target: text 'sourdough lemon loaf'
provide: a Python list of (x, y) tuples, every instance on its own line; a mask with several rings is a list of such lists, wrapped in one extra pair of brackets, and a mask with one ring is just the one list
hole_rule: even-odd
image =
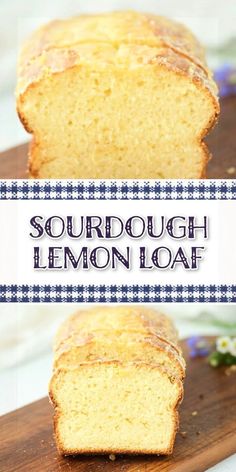
[(176, 432), (178, 428), (178, 407), (183, 395), (183, 380), (185, 372), (185, 363), (177, 339), (177, 334), (171, 321), (165, 316), (149, 309), (122, 306), (120, 307), (98, 307), (88, 311), (81, 311), (69, 318), (61, 327), (55, 340), (54, 371), (50, 386), (50, 397), (55, 409), (55, 435), (59, 451), (64, 454), (97, 453), (125, 453), (172, 454)]
[(25, 127), (33, 136), (29, 160), (30, 177), (41, 178), (204, 178), (209, 153), (202, 140), (216, 120), (219, 110), (216, 87), (205, 61), (203, 49), (188, 29), (181, 25), (165, 18), (136, 12), (116, 12), (97, 15), (86, 15), (64, 20), (54, 21), (36, 31), (24, 46), (20, 57), (17, 93), (17, 106), (20, 117)]

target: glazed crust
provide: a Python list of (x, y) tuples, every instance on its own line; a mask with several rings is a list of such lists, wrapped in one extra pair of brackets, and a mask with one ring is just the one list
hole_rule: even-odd
[[(112, 322), (113, 314), (112, 308), (103, 307), (100, 310), (96, 309), (80, 311), (68, 318), (60, 327), (56, 336), (54, 346), (54, 369), (60, 368), (63, 363), (63, 356), (75, 348), (79, 354), (80, 347), (87, 345), (92, 350), (93, 345), (99, 337), (110, 337), (119, 339), (124, 332), (135, 341), (136, 346), (142, 345), (145, 353), (145, 346), (153, 346), (158, 351), (165, 351), (170, 359), (173, 359), (181, 379), (185, 374), (185, 362), (182, 355), (181, 349), (178, 343), (178, 334), (171, 320), (167, 316), (149, 309), (136, 307), (128, 308), (124, 308), (120, 307), (115, 309), (115, 326)], [(109, 352), (104, 359), (104, 361), (111, 360), (119, 361), (119, 358), (113, 359), (109, 357)]]
[[(92, 15), (83, 15), (69, 19), (52, 21), (35, 32), (24, 45), (19, 59), (18, 76), (18, 95), (24, 93), (27, 87), (41, 79), (44, 75), (56, 73), (79, 64), (81, 55), (83, 56), (84, 47), (88, 46), (86, 53), (89, 58), (89, 51), (93, 50), (96, 44), (102, 50), (106, 45), (111, 45), (116, 50), (123, 45), (134, 46), (134, 51), (144, 46), (162, 51), (160, 62), (193, 78), (205, 84), (216, 100), (217, 90), (215, 83), (212, 79), (211, 73), (206, 64), (204, 50), (193, 34), (183, 25), (163, 17), (154, 15), (127, 11), (129, 12), (115, 12), (110, 14)], [(130, 61), (135, 60), (135, 55), (130, 57)], [(109, 51), (105, 51), (104, 59)]]
[[(103, 306), (100, 308), (93, 308), (89, 310), (80, 310), (68, 318), (60, 327), (55, 338), (54, 347), (55, 351), (74, 334), (82, 336), (81, 342), (83, 342), (83, 333), (91, 334), (105, 328), (109, 331), (109, 329), (115, 329), (122, 332), (124, 331), (142, 332), (147, 336), (152, 335), (156, 336), (173, 345), (177, 352), (181, 351), (178, 342), (178, 334), (172, 322), (167, 316), (148, 308), (132, 307), (115, 307), (115, 308)], [(115, 319), (113, 322), (113, 310), (115, 314)], [(106, 324), (101, 326), (101, 322)]]
[(186, 55), (206, 70), (207, 69), (204, 54), (204, 50), (193, 34), (187, 28), (181, 24), (161, 16), (130, 11), (117, 12), (93, 15), (82, 15), (67, 19), (59, 20), (55, 20), (42, 27), (33, 33), (29, 41), (26, 42), (22, 52), (22, 62), (27, 62), (39, 56), (45, 51), (56, 48), (69, 48), (82, 43), (103, 42), (109, 42), (115, 45), (122, 43), (131, 44), (148, 45), (151, 47), (158, 47), (163, 46), (174, 50), (181, 54)]

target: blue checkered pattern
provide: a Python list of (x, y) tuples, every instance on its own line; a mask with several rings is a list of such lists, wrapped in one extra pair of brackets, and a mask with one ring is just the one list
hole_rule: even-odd
[(101, 180), (85, 181), (72, 180), (70, 181), (58, 181), (52, 180), (48, 181), (14, 180), (2, 180), (0, 183), (0, 199), (3, 200), (39, 200), (43, 199), (50, 200), (133, 200), (145, 199), (160, 200), (164, 199), (167, 200), (173, 199), (178, 200), (230, 200), (236, 199), (236, 180), (204, 180), (178, 181), (174, 180), (168, 181), (156, 181), (152, 180), (148, 181), (99, 181)]
[(31, 302), (35, 303), (42, 302), (85, 302), (89, 303), (126, 302), (142, 303), (149, 302), (202, 302), (206, 303), (225, 302), (236, 302), (236, 285), (212, 285), (206, 286), (202, 285), (174, 286), (169, 285), (165, 286), (151, 285), (130, 285), (132, 286), (123, 285), (119, 286), (115, 285), (90, 285), (86, 286), (80, 285), (72, 285), (66, 286), (58, 285), (54, 286), (46, 285), (41, 286), (37, 285), (27, 286), (29, 285), (0, 285), (0, 302)]

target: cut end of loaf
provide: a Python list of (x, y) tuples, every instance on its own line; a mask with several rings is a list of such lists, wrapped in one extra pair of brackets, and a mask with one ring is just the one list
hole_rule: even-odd
[(60, 452), (64, 454), (117, 454), (121, 453), (134, 454), (171, 454), (178, 425), (178, 414), (177, 409), (183, 395), (183, 379), (185, 371), (185, 364), (177, 338), (177, 332), (169, 318), (148, 308), (131, 306), (99, 307), (88, 310), (82, 310), (67, 319), (60, 328), (55, 339), (54, 371), (50, 386), (50, 396), (55, 409), (55, 431), (57, 444)]
[[(88, 34), (82, 40), (82, 31), (87, 20), (73, 20), (81, 34), (74, 43), (70, 37), (69, 28), (65, 29), (66, 41), (56, 48), (57, 26), (51, 25), (48, 36), (55, 34), (54, 41), (50, 42), (28, 62), (23, 60), (18, 88), (18, 110), (23, 123), (34, 138), (30, 153), (30, 176), (37, 178), (200, 178), (204, 176), (209, 154), (202, 140), (216, 120), (219, 110), (215, 85), (204, 63), (194, 56), (198, 49), (192, 38), (178, 25), (178, 34), (170, 21), (164, 28), (161, 18), (155, 20), (137, 15), (128, 17), (129, 24), (137, 25), (139, 20), (144, 33), (138, 37), (127, 35), (101, 37), (93, 42)], [(109, 17), (103, 18), (98, 15), (94, 20), (99, 32), (103, 23), (109, 24)], [(127, 17), (118, 16), (119, 31), (125, 28)], [(181, 34), (183, 48), (179, 50), (173, 40)], [(188, 37), (192, 53), (187, 49)], [(166, 34), (163, 40), (163, 30)]]
[(176, 408), (182, 397), (182, 390), (181, 383), (159, 366), (150, 366), (142, 363), (126, 365), (112, 362), (113, 363), (90, 363), (81, 365), (74, 369), (66, 370), (60, 369), (55, 373), (51, 383), (51, 398), (56, 408), (55, 425), (55, 432), (60, 452), (64, 454), (76, 454), (89, 453), (106, 454), (114, 453), (143, 454), (172, 454), (173, 447), (178, 421), (178, 415)]
[(62, 324), (55, 339), (55, 346), (54, 369), (75, 367), (81, 362), (93, 362), (100, 358), (105, 361), (138, 362), (143, 361), (147, 363), (162, 365), (175, 372), (175, 375), (182, 379), (185, 374), (185, 363), (179, 346), (177, 342), (177, 332), (171, 320), (165, 315), (143, 307), (106, 307), (102, 306), (97, 308), (77, 312)]

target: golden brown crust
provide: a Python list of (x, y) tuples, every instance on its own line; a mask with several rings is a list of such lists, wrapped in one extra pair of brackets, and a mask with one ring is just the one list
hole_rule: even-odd
[[(96, 448), (87, 448), (84, 450), (79, 448), (75, 449), (65, 449), (59, 433), (58, 422), (60, 415), (60, 408), (54, 394), (53, 384), (58, 375), (64, 371), (66, 374), (66, 369), (61, 368), (56, 370), (50, 382), (49, 389), (49, 398), (55, 410), (54, 417), (54, 431), (57, 447), (60, 454), (65, 455), (88, 454), (129, 454), (133, 455), (142, 454), (168, 455), (172, 454), (173, 450), (176, 433), (179, 427), (179, 419), (178, 408), (183, 399), (184, 394), (182, 381), (176, 377), (175, 377), (173, 373), (169, 371), (161, 365), (154, 365), (146, 364), (143, 362), (133, 362), (132, 364), (136, 369), (140, 369), (144, 368), (161, 371), (163, 375), (167, 375), (170, 381), (178, 384), (178, 388), (179, 394), (173, 409), (174, 422), (175, 426), (172, 436), (170, 447), (167, 449), (158, 450), (148, 449), (142, 449), (134, 451), (126, 449), (109, 448), (109, 450), (96, 450)], [(81, 363), (73, 370), (86, 368), (87, 365), (97, 365), (98, 362)], [(120, 361), (105, 361), (104, 364), (109, 365), (123, 365)]]
[[(216, 86), (213, 80), (199, 67), (184, 57), (179, 55), (173, 51), (166, 49), (160, 49), (156, 55), (153, 51), (150, 57), (146, 57), (147, 64), (151, 64), (157, 67), (164, 67), (175, 73), (190, 79), (199, 88), (203, 88), (210, 99), (212, 103), (212, 114), (208, 123), (202, 130), (198, 138), (199, 146), (202, 151), (201, 171), (198, 178), (206, 178), (206, 167), (208, 162), (211, 157), (207, 145), (202, 141), (205, 137), (216, 124), (219, 116), (220, 110)], [(27, 120), (22, 111), (22, 106), (25, 96), (26, 90), (35, 86), (37, 82), (50, 74), (57, 74), (69, 67), (77, 67), (81, 58), (74, 50), (74, 54), (70, 55), (68, 51), (64, 52), (60, 50), (45, 53), (44, 61), (44, 65), (37, 65), (34, 63), (27, 66), (18, 82), (17, 112), (25, 128), (29, 133), (33, 132)], [(33, 141), (29, 153), (29, 176), (32, 178), (40, 178), (40, 169), (34, 156), (37, 155), (37, 144)], [(137, 50), (137, 58), (140, 57)], [(70, 60), (73, 55), (73, 62)], [(115, 61), (115, 56), (113, 56), (113, 61)]]
[[(109, 58), (109, 46), (113, 58), (114, 52), (127, 44), (129, 52), (135, 53), (135, 49), (140, 49), (139, 56), (142, 48), (146, 46), (155, 52), (155, 48), (160, 49), (160, 59), (162, 55), (162, 63), (175, 70), (181, 71), (204, 84), (215, 97), (217, 92), (216, 86), (205, 63), (204, 50), (192, 33), (183, 25), (163, 17), (135, 12), (117, 12), (97, 15), (86, 15), (68, 19), (54, 21), (36, 31), (26, 43), (22, 50), (19, 62), (18, 87), (19, 95), (24, 92), (29, 85), (36, 82), (47, 73), (51, 74), (59, 72), (79, 64), (81, 54), (83, 58), (96, 48), (101, 50), (105, 48), (105, 54), (101, 56), (104, 61), (107, 54)], [(133, 46), (133, 51), (129, 48)]]
[[(54, 348), (55, 353), (54, 362), (54, 373), (49, 386), (49, 395), (55, 410), (54, 425), (57, 445), (60, 453), (68, 455), (73, 454), (106, 454), (110, 453), (123, 454), (172, 454), (176, 432), (179, 426), (178, 407), (183, 397), (183, 381), (185, 365), (178, 342), (177, 332), (169, 318), (162, 314), (148, 308), (128, 306), (114, 307), (97, 307), (90, 310), (83, 310), (73, 315), (62, 324), (56, 336)], [(142, 369), (157, 370), (168, 377), (171, 382), (176, 384), (178, 389), (178, 397), (173, 408), (174, 426), (170, 448), (161, 450), (143, 449), (134, 451), (121, 449), (97, 450), (91, 447), (85, 450), (79, 448), (75, 449), (65, 449), (60, 434), (58, 423), (60, 415), (60, 408), (55, 397), (54, 383), (60, 375), (69, 371), (85, 369), (90, 365), (95, 366), (101, 365), (120, 366), (126, 368), (130, 366), (135, 369)], [(76, 345), (78, 349), (85, 345), (89, 347), (94, 340), (102, 336), (108, 336), (114, 343), (123, 333), (142, 339), (145, 353), (145, 344), (151, 343), (158, 349), (162, 349), (173, 360), (179, 363), (181, 374), (173, 361), (173, 366), (159, 364), (158, 362), (152, 363), (145, 359), (145, 354), (141, 360), (130, 360), (129, 354), (119, 359), (99, 358), (80, 362), (79, 354), (75, 363), (70, 363), (66, 368), (63, 364), (63, 353), (72, 351)]]
[[(104, 361), (115, 360), (120, 360), (132, 361), (136, 358), (129, 359), (129, 355), (128, 351), (121, 352), (119, 343), (122, 342), (122, 335), (126, 336), (123, 343), (132, 342), (132, 348), (135, 352), (142, 348), (143, 355), (145, 356), (145, 347), (151, 346), (157, 351), (163, 351), (172, 361), (181, 379), (185, 374), (185, 364), (179, 344), (177, 332), (171, 320), (166, 316), (151, 309), (136, 307), (119, 307), (113, 308), (102, 307), (99, 309), (83, 310), (76, 313), (67, 319), (60, 327), (55, 340), (54, 347), (55, 354), (54, 359), (54, 369), (60, 368), (67, 354), (73, 351), (76, 357), (76, 361), (82, 362), (80, 353), (82, 347), (87, 345), (87, 350), (90, 354), (89, 358), (93, 360), (99, 359)], [(93, 348), (99, 338), (101, 343), (106, 342), (106, 338), (110, 338), (113, 342), (112, 352), (108, 352), (104, 355), (103, 351), (99, 352), (99, 348), (94, 352)], [(83, 352), (84, 360), (86, 363), (86, 357)], [(140, 360), (145, 361), (145, 357)], [(98, 356), (94, 359), (94, 355)]]
[(159, 340), (170, 345), (179, 354), (181, 354), (181, 349), (178, 343), (178, 334), (171, 320), (163, 314), (150, 309), (137, 307), (117, 307), (114, 309), (111, 307), (101, 307), (100, 309), (96, 308), (89, 310), (81, 310), (70, 317), (61, 325), (56, 337), (54, 347), (55, 351), (63, 349), (63, 345), (68, 343), (78, 345), (89, 342), (94, 336), (99, 335), (99, 331), (107, 332), (108, 336), (113, 334), (118, 335), (125, 332), (130, 333), (137, 333), (137, 335), (142, 335), (143, 339), (148, 338), (154, 343)]
[[(80, 361), (80, 363), (86, 363), (88, 359), (92, 361), (113, 361), (124, 360), (129, 357), (122, 351), (119, 355), (116, 350), (115, 355), (111, 355), (108, 351), (105, 355), (96, 356), (93, 352), (93, 342), (95, 345), (96, 339), (92, 334), (90, 337), (84, 338), (82, 342), (87, 345), (89, 351), (90, 349), (90, 353), (86, 358), (86, 355), (82, 356), (80, 351), (81, 341), (79, 340), (77, 345), (77, 339), (70, 338), (67, 343), (63, 343), (56, 351), (54, 359), (54, 370), (66, 363), (68, 354), (72, 351), (74, 351), (76, 360), (74, 363)], [(179, 376), (182, 380), (185, 376), (185, 362), (181, 354), (179, 353), (169, 344), (160, 340), (159, 338), (154, 338), (153, 336), (139, 339), (136, 340), (136, 348), (142, 347), (142, 352), (151, 345), (155, 348), (156, 352), (165, 352), (173, 365), (173, 371), (175, 368), (175, 374)], [(136, 354), (130, 362), (142, 360), (140, 355), (140, 357)], [(154, 360), (148, 360), (154, 364)], [(135, 349), (135, 345), (133, 343), (133, 349)], [(113, 338), (113, 342), (115, 343), (115, 338)]]

